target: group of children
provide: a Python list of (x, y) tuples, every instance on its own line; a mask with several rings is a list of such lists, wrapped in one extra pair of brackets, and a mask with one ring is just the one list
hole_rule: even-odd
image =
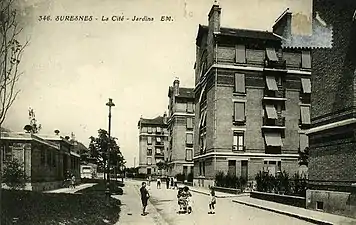
[[(189, 189), (186, 185), (183, 189), (178, 189), (177, 200), (178, 198), (178, 205), (180, 206), (180, 210), (182, 210), (182, 208), (186, 207), (187, 212), (190, 214), (192, 211), (191, 202), (190, 197), (192, 197), (191, 192), (190, 194)], [(215, 192), (213, 188), (211, 188), (210, 193), (209, 207), (209, 211), (208, 214), (215, 214), (216, 197)]]

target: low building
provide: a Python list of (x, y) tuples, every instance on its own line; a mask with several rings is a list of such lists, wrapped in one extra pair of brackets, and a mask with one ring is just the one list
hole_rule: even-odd
[(194, 165), (194, 185), (207, 187), (214, 185), (215, 174), (220, 171), (252, 181), (260, 170), (274, 175), (279, 171), (285, 171), (292, 175), (299, 170), (298, 160), (299, 152), (309, 145), (305, 132), (310, 126), (311, 61), (309, 49), (283, 48), (281, 37), (273, 32), (220, 27), (221, 8), (214, 4), (208, 16), (208, 26), (200, 25), (196, 40), (195, 89)]
[(194, 118), (194, 103), (195, 97), (194, 92), (194, 88), (185, 88), (179, 86), (179, 80), (177, 79), (173, 81), (173, 86), (170, 86), (168, 91), (169, 103), (168, 110), (169, 108), (169, 114), (168, 126), (169, 136), (168, 161), (169, 165), (168, 174), (173, 177), (177, 174), (184, 174), (188, 179), (188, 174), (193, 172), (194, 163), (193, 162), (193, 150)]
[(26, 185), (25, 189), (29, 190), (40, 191), (58, 188), (62, 187), (64, 178), (64, 174), (68, 171), (75, 175), (78, 178), (80, 178), (79, 168), (80, 160), (79, 155), (70, 151), (71, 145), (63, 138), (49, 138), (48, 136), (44, 138), (37, 134), (9, 132), (5, 132), (1, 134), (2, 165), (6, 164), (6, 162), (15, 158), (22, 164), (23, 162), (25, 174), (30, 178)]
[(166, 162), (168, 143), (167, 116), (166, 112), (163, 116), (159, 116), (155, 118), (151, 119), (146, 119), (141, 117), (138, 123), (139, 135), (139, 173), (143, 174), (152, 175), (159, 175), (163, 173), (163, 171), (158, 169), (157, 164), (159, 162)]

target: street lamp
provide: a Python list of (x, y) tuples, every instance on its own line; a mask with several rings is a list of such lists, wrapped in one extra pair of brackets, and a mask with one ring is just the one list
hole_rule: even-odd
[(109, 112), (108, 119), (109, 117), (108, 132), (109, 139), (108, 148), (108, 155), (107, 172), (107, 185), (106, 192), (109, 196), (110, 192), (110, 161), (111, 143), (111, 107), (115, 106), (115, 104), (113, 103), (111, 98), (110, 97), (108, 103), (105, 105), (109, 107)]

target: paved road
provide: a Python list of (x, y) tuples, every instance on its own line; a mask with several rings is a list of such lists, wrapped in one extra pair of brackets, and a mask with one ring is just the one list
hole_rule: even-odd
[[(151, 197), (150, 201), (149, 216), (144, 218), (148, 224), (152, 224), (151, 216), (157, 217), (157, 214), (166, 224), (173, 225), (193, 225), (198, 224), (209, 225), (222, 224), (226, 225), (233, 224), (269, 224), (273, 225), (278, 224), (299, 225), (306, 224), (312, 224), (305, 221), (290, 217), (255, 208), (234, 203), (229, 199), (217, 199), (217, 206), (215, 215), (208, 214), (208, 208), (209, 196), (196, 193), (192, 193), (194, 201), (193, 209), (193, 213), (189, 215), (181, 214), (177, 214), (178, 208), (176, 196), (177, 192), (178, 191), (169, 189), (169, 190), (162, 186), (162, 189), (157, 189), (154, 182), (149, 186)], [(128, 181), (130, 185), (125, 188), (134, 188), (134, 186), (138, 187), (139, 183), (134, 181)], [(138, 194), (130, 196), (133, 198), (139, 198)], [(155, 224), (163, 224), (161, 222)], [(130, 193), (134, 192), (128, 191)]]

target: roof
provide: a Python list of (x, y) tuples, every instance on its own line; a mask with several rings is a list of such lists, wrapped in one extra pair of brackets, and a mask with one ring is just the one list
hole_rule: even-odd
[[(277, 36), (272, 32), (268, 31), (255, 30), (247, 29), (239, 29), (233, 28), (221, 27), (220, 29), (220, 33), (217, 33), (217, 35), (226, 36), (230, 36), (244, 38), (260, 39), (265, 40), (281, 41), (281, 38)], [(203, 25), (199, 25), (198, 35), (197, 36), (197, 40), (196, 38), (197, 45), (200, 45), (201, 38), (208, 32), (208, 26)]]
[(43, 138), (37, 134), (34, 134), (22, 132), (3, 132), (1, 135), (1, 139), (6, 140), (23, 140), (32, 141), (30, 140), (36, 141), (54, 148), (59, 149), (59, 146), (56, 144), (50, 142)]
[(36, 135), (39, 136), (44, 139), (46, 140), (55, 141), (63, 141), (71, 145), (73, 145), (73, 143), (69, 140), (68, 140), (63, 137), (58, 135), (44, 134), (40, 134)]
[(145, 124), (146, 125), (158, 125), (162, 126), (167, 125), (164, 122), (164, 117), (160, 116), (157, 117), (153, 119), (149, 119), (141, 118), (138, 124), (139, 126), (141, 122), (141, 125)]
[[(195, 96), (194, 92), (194, 88), (186, 88), (180, 87), (179, 90), (179, 95), (175, 97), (182, 98), (194, 98)], [(173, 91), (173, 87), (171, 86), (170, 85), (169, 90), (168, 97), (171, 97), (171, 95)]]

